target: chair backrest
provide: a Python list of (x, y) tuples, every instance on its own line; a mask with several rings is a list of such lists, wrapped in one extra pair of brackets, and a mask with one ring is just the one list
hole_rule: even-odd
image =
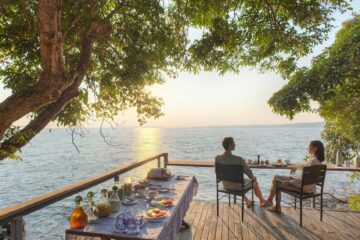
[(223, 180), (231, 182), (243, 183), (244, 181), (244, 176), (243, 167), (240, 165), (232, 165), (217, 163), (215, 163), (215, 171), (217, 180)]
[(326, 170), (327, 169), (326, 165), (320, 164), (322, 165), (318, 165), (308, 166), (303, 168), (302, 179), (302, 184), (305, 185), (316, 184), (322, 186), (324, 182), (325, 178)]

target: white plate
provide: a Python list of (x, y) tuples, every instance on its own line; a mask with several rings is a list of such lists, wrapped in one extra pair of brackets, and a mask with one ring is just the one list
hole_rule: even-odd
[(129, 201), (125, 200), (123, 200), (122, 199), (121, 204), (126, 205), (134, 205), (138, 203), (138, 201), (134, 200), (129, 200), (131, 201), (127, 200)]
[[(166, 215), (165, 213), (163, 216), (156, 218), (148, 217), (146, 213), (144, 214), (144, 217), (146, 221), (151, 222), (155, 222), (160, 221), (167, 217), (169, 213), (169, 211), (162, 209), (160, 210), (166, 211)], [(149, 210), (145, 211), (147, 212)]]
[(152, 206), (157, 207), (161, 207), (159, 208), (164, 207), (166, 207), (167, 208), (175, 205), (174, 201), (172, 198), (173, 202), (171, 205), (163, 205), (158, 203), (163, 199), (165, 198), (160, 198), (162, 199), (154, 200), (153, 200), (150, 202)]
[(169, 189), (167, 188), (159, 188), (158, 191), (160, 193), (165, 193), (169, 192)]

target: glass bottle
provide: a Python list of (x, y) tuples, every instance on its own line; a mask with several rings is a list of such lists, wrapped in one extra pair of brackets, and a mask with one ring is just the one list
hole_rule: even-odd
[(114, 179), (114, 185), (117, 186), (118, 189), (117, 190), (118, 196), (121, 201), (123, 197), (123, 188), (122, 181), (119, 176), (116, 176)]
[(113, 190), (111, 195), (109, 199), (109, 200), (111, 207), (113, 213), (114, 213), (118, 212), (121, 208), (121, 202), (118, 196), (118, 191), (116, 190), (118, 190), (117, 186), (113, 186)]
[(106, 189), (102, 189), (101, 193), (102, 195), (101, 199), (97, 206), (98, 210), (98, 214), (100, 218), (107, 217), (111, 212), (111, 206), (108, 200), (107, 194), (107, 190)]
[(89, 193), (88, 191), (87, 198), (88, 200), (86, 206), (85, 205), (84, 210), (88, 217), (88, 222), (92, 222), (98, 219), (98, 209), (97, 209), (96, 205), (93, 200), (94, 194), (91, 190)]
[(75, 199), (76, 206), (70, 217), (70, 222), (71, 228), (77, 229), (79, 228), (83, 228), (87, 225), (88, 221), (88, 218), (86, 214), (83, 209), (82, 204), (82, 198), (81, 196), (77, 196)]
[(126, 177), (124, 181), (124, 185), (123, 192), (124, 196), (131, 196), (132, 190), (132, 181), (131, 177)]

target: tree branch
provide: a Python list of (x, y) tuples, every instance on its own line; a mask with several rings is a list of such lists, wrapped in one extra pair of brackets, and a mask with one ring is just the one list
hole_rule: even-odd
[(67, 37), (67, 36), (71, 30), (76, 24), (80, 19), (81, 17), (81, 15), (77, 15), (75, 16), (74, 16), (66, 30), (64, 31), (63, 36), (63, 42)]
[[(121, 146), (121, 144), (113, 144), (107, 140), (107, 139), (104, 133), (103, 132), (103, 125), (106, 120), (107, 119), (103, 118), (101, 124), (99, 131), (100, 131), (100, 135), (102, 136), (105, 143), (111, 146)], [(113, 127), (111, 123), (109, 123), (112, 129), (114, 129), (118, 126), (116, 124), (116, 127)]]
[[(81, 53), (77, 67), (71, 78), (74, 79), (73, 83), (63, 91), (58, 100), (50, 104), (34, 119), (17, 134), (5, 141), (0, 146), (0, 161), (6, 158), (8, 153), (9, 155), (14, 153), (24, 146), (50, 122), (59, 114), (70, 101), (79, 95), (79, 88), (90, 66), (93, 45), (95, 41), (102, 37), (106, 34), (111, 31), (111, 27), (110, 23), (102, 21), (95, 21), (90, 25), (90, 29), (82, 41)], [(7, 154), (1, 154), (2, 151)], [(31, 103), (33, 100), (29, 100)]]
[(39, 81), (34, 86), (19, 93), (13, 94), (0, 104), (0, 116), (7, 116), (0, 118), (0, 139), (2, 139), (5, 131), (12, 123), (31, 112), (33, 112), (42, 107), (58, 99), (62, 91), (70, 85), (73, 79), (69, 78), (65, 73), (63, 63), (63, 59), (61, 39), (62, 38), (60, 26), (61, 10), (62, 0), (41, 0), (39, 4), (38, 14), (39, 24), (40, 50), (40, 54), (42, 70)]

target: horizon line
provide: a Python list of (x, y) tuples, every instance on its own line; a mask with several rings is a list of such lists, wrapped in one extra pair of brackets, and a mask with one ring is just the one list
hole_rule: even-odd
[[(123, 126), (115, 127), (112, 129), (129, 128), (162, 128), (166, 129), (179, 128), (221, 128), (242, 127), (261, 127), (282, 126), (291, 126), (304, 125), (325, 124), (324, 120), (320, 122), (318, 121), (314, 122), (310, 122), (290, 123), (268, 124), (254, 124), (234, 125), (219, 125), (199, 126), (188, 126), (180, 127), (182, 126), (176, 127), (171, 127), (155, 126), (157, 125), (151, 126)], [(68, 127), (45, 127), (45, 129), (65, 129)], [(98, 129), (101, 127), (94, 127), (88, 126), (90, 127), (83, 127), (86, 129)], [(113, 127), (103, 127), (103, 129), (110, 129)]]

